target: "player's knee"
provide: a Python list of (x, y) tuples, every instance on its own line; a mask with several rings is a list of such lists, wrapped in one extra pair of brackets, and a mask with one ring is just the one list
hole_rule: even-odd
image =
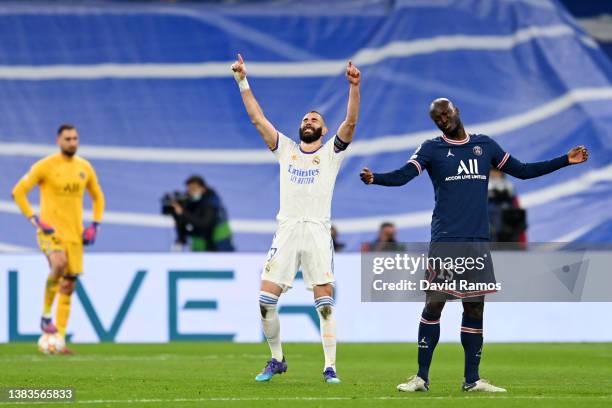
[(60, 293), (67, 295), (71, 295), (74, 292), (76, 284), (76, 279), (74, 278), (68, 278), (64, 277), (61, 282), (60, 285), (59, 289)]
[(261, 290), (260, 294), (259, 301), (260, 312), (262, 319), (266, 319), (270, 313), (276, 310), (278, 300), (278, 296), (272, 293)]
[(68, 264), (67, 260), (65, 256), (57, 256), (51, 259), (51, 271), (55, 276), (59, 277), (63, 275), (68, 265)]
[(427, 302), (424, 307), (423, 312), (430, 316), (431, 318), (435, 319), (439, 319), (441, 316), (445, 303), (443, 302)]
[(475, 302), (471, 303), (464, 303), (464, 315), (469, 318), (477, 320), (482, 320), (483, 318), (484, 307), (484, 303), (479, 302)]
[(326, 321), (333, 312), (333, 309), (331, 305), (324, 305), (319, 308), (319, 312), (321, 316)]

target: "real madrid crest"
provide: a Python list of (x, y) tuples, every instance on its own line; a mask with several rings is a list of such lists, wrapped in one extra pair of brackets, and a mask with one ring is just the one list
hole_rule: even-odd
[(314, 163), (312, 164), (318, 165), (320, 163), (320, 159), (319, 156), (315, 156), (312, 161)]
[(473, 153), (477, 156), (481, 156), (482, 154), (482, 148), (479, 146), (474, 146), (473, 151)]

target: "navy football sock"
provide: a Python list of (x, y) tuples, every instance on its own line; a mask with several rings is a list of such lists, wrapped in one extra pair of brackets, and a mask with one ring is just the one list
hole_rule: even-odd
[(465, 357), (465, 362), (464, 375), (466, 383), (473, 383), (479, 380), (479, 367), (481, 356), (483, 341), (483, 320), (467, 317), (464, 312), (463, 316), (461, 330), (461, 342), (464, 349)]
[(440, 317), (432, 314), (424, 310), (421, 317), (418, 333), (418, 361), (419, 369), (417, 375), (427, 382), (429, 382), (429, 371), (434, 351), (440, 336)]

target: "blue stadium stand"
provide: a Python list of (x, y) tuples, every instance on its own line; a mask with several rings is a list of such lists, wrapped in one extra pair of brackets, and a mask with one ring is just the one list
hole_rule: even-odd
[(341, 71), (349, 58), (363, 71), (361, 116), (351, 154), (342, 167), (335, 189), (333, 219), (348, 250), (358, 250), (361, 242), (372, 240), (381, 221), (396, 221), (400, 239), (408, 241), (428, 240), (433, 194), (427, 174), (399, 189), (363, 186), (357, 174), (364, 165), (381, 172), (402, 166), (422, 140), (439, 135), (426, 113), (431, 100), (442, 95), (456, 101), (469, 132), (489, 134), (520, 161), (535, 161), (554, 157), (581, 143), (591, 149), (590, 162), (530, 181), (513, 180), (528, 213), (529, 241), (612, 241), (612, 63), (559, 2), (543, 0), (510, 1), (438, 0), (416, 1), (262, 2), (242, 5), (99, 2), (0, 3), (0, 250), (35, 249), (34, 231), (12, 204), (10, 189), (35, 160), (54, 150), (55, 128), (64, 121), (79, 126), (83, 155), (95, 165), (107, 197), (107, 213), (95, 251), (168, 251), (174, 237), (170, 220), (159, 215), (159, 199), (164, 192), (178, 189), (189, 174), (200, 173), (220, 193), (228, 209), (239, 251), (265, 251), (272, 237), (278, 205), (278, 167), (248, 119), (229, 68), (237, 51), (242, 53), (249, 69), (251, 86), (270, 120), (283, 132), (295, 138), (302, 115), (313, 108), (324, 113), (332, 133), (344, 117), (348, 87)]

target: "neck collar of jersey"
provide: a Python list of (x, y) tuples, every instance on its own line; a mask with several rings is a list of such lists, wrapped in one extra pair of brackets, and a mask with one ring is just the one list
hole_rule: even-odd
[(311, 152), (307, 152), (303, 150), (302, 151), (301, 144), (299, 146), (300, 151), (304, 154), (312, 154), (318, 151), (319, 150), (323, 147), (323, 142), (317, 149)]
[(469, 134), (466, 133), (466, 137), (464, 139), (460, 140), (455, 140), (447, 138), (444, 134), (442, 136), (443, 140), (448, 143), (451, 144), (456, 145), (460, 145), (468, 143), (470, 141), (470, 137)]

